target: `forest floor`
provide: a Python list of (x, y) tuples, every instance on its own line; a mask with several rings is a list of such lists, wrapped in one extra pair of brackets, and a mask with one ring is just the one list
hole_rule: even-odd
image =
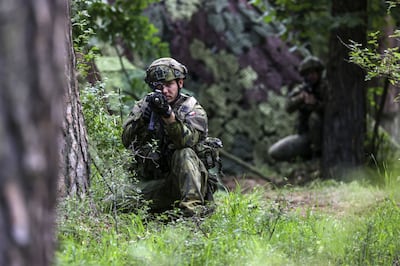
[(342, 183), (333, 181), (324, 185), (318, 184), (313, 186), (313, 182), (302, 185), (288, 185), (282, 188), (273, 189), (269, 182), (263, 179), (255, 177), (249, 178), (236, 178), (228, 177), (223, 179), (223, 182), (230, 192), (239, 187), (242, 193), (248, 193), (255, 189), (260, 187), (265, 189), (266, 198), (270, 200), (280, 201), (284, 201), (287, 209), (300, 211), (304, 213), (308, 211), (319, 211), (337, 216), (360, 212), (373, 205), (378, 201), (384, 200), (387, 195), (382, 191), (377, 188), (370, 186), (363, 186), (356, 182), (348, 183)]

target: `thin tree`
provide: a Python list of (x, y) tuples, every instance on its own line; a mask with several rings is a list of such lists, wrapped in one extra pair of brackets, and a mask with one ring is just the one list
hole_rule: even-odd
[(59, 156), (58, 140), (60, 136), (63, 109), (65, 52), (65, 0), (3, 0), (0, 5), (0, 17), (1, 21), (0, 34), (0, 142), (0, 236), (0, 265), (52, 265), (54, 253), (54, 224)]
[(364, 80), (364, 74), (358, 66), (348, 62), (348, 58), (349, 50), (343, 42), (348, 42), (352, 40), (362, 44), (366, 44), (367, 10), (367, 0), (347, 1), (349, 0), (332, 0), (331, 13), (337, 24), (331, 31), (329, 45), (329, 58), (327, 68), (329, 87), (326, 97), (327, 104), (325, 109), (324, 130), (323, 155), (322, 162), (323, 176), (337, 178), (341, 176), (345, 170), (351, 169), (361, 165), (365, 161), (364, 152), (364, 148), (366, 115), (365, 100), (366, 84)]

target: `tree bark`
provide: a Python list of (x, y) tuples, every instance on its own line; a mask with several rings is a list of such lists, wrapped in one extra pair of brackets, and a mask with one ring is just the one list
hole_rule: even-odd
[(341, 23), (336, 27), (331, 30), (330, 38), (329, 57), (327, 68), (329, 87), (326, 97), (327, 104), (325, 109), (323, 150), (322, 167), (324, 177), (329, 177), (340, 178), (345, 171), (356, 167), (363, 163), (365, 159), (364, 154), (364, 147), (366, 115), (365, 100), (366, 84), (364, 80), (364, 72), (357, 66), (347, 62), (349, 51), (343, 42), (348, 43), (350, 39), (362, 44), (366, 44), (367, 6), (367, 0), (352, 1), (344, 0), (337, 0), (332, 1), (331, 14), (336, 22), (340, 22), (343, 16), (354, 19), (359, 19), (355, 26), (351, 26)]
[(53, 265), (55, 208), (56, 199), (59, 156), (58, 140), (60, 136), (63, 106), (64, 85), (65, 47), (64, 29), (65, 25), (65, 0), (5, 0), (0, 3), (0, 17), (1, 21), (0, 36), (0, 146), (0, 265)]
[(61, 153), (62, 159), (60, 163), (60, 173), (58, 191), (59, 189), (59, 196), (64, 196), (68, 194), (75, 194), (80, 196), (84, 196), (88, 190), (89, 182), (89, 158), (87, 134), (80, 101), (80, 97), (76, 74), (76, 61), (72, 41), (72, 30), (70, 16), (70, 0), (67, 1), (65, 34), (67, 45), (67, 63), (65, 69), (65, 73), (67, 80), (67, 84), (65, 98), (65, 110), (63, 128), (64, 136), (61, 140)]

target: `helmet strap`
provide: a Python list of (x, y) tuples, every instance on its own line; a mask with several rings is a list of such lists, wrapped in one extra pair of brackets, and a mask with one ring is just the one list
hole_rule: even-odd
[(179, 94), (180, 94), (180, 91), (182, 87), (180, 87), (178, 80), (179, 79), (175, 79), (175, 81), (177, 85)]

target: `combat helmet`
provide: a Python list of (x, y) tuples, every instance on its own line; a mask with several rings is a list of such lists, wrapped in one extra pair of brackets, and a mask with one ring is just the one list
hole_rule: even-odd
[(187, 68), (176, 60), (172, 58), (168, 57), (163, 57), (153, 61), (147, 69), (146, 72), (145, 82), (149, 84), (160, 82), (166, 82), (171, 81), (177, 79), (185, 79), (187, 72)]
[(301, 75), (305, 74), (307, 71), (311, 70), (315, 70), (320, 71), (324, 70), (324, 66), (321, 60), (318, 58), (314, 56), (308, 56), (300, 63), (299, 67), (299, 71)]

